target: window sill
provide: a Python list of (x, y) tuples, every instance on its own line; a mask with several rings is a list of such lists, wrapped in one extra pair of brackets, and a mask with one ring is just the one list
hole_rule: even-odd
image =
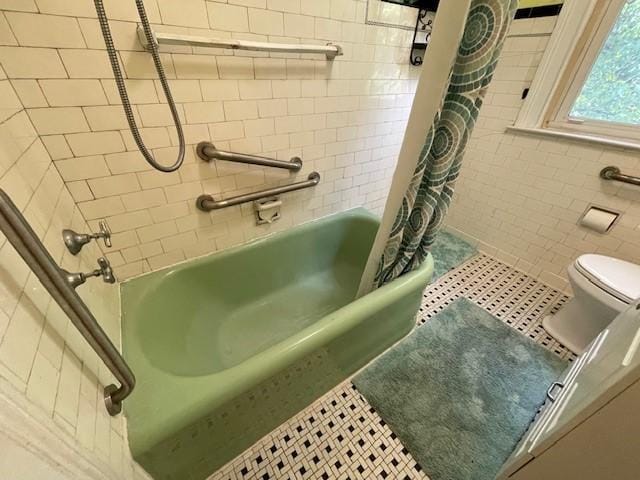
[(552, 137), (607, 146), (631, 150), (640, 151), (640, 142), (636, 142), (631, 140), (619, 139), (595, 135), (544, 128), (536, 128), (513, 126), (506, 127), (506, 132), (522, 133), (541, 136)]

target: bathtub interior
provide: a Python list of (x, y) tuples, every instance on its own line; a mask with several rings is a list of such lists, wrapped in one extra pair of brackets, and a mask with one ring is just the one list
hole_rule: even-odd
[(272, 237), (219, 255), (215, 255), (123, 285), (123, 308), (127, 317), (137, 317), (135, 338), (140, 339), (139, 347), (154, 367), (178, 376), (194, 376), (207, 375), (228, 369), (294, 335), (330, 313), (353, 301), (366, 260), (377, 229), (377, 219), (366, 212), (355, 210), (348, 221), (328, 220), (322, 228), (299, 228), (290, 235)]
[(129, 281), (122, 286), (123, 354), (138, 376), (138, 385), (125, 404), (129, 443), (134, 458), (158, 480), (185, 478), (203, 479), (273, 429), (345, 379), (412, 330), (422, 291), (434, 271), (431, 257), (417, 270), (357, 300), (354, 296), (380, 221), (364, 209), (350, 210), (254, 242)]

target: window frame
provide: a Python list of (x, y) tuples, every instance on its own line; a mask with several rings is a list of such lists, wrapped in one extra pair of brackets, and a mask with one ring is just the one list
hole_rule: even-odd
[(573, 68), (571, 77), (566, 79), (566, 86), (556, 109), (551, 108), (544, 124), (549, 127), (626, 139), (635, 139), (640, 140), (640, 125), (633, 125), (615, 122), (591, 119), (575, 119), (570, 116), (570, 112), (594, 65), (619, 15), (627, 0), (611, 0), (609, 7), (594, 19), (594, 32), (588, 40), (577, 60), (575, 68)]
[(584, 83), (626, 0), (565, 0), (556, 25), (530, 88), (530, 92), (525, 101), (513, 125), (506, 130), (581, 140), (640, 150), (640, 126), (587, 119), (570, 119), (568, 114)]

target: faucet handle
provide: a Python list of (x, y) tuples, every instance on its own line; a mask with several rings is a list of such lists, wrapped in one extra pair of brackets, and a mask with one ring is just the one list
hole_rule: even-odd
[(116, 278), (113, 271), (109, 261), (104, 257), (100, 257), (98, 260), (98, 264), (100, 268), (100, 274), (103, 278), (104, 282), (112, 284), (116, 282)]
[(74, 289), (83, 284), (91, 277), (103, 277), (103, 282), (112, 284), (117, 281), (109, 261), (105, 257), (101, 257), (97, 260), (99, 268), (87, 273), (80, 272), (74, 273), (69, 272), (63, 269), (60, 269), (67, 283)]
[(99, 233), (96, 234), (97, 238), (102, 238), (104, 243), (105, 247), (110, 248), (112, 247), (111, 232), (106, 220), (100, 220), (98, 226), (99, 224)]

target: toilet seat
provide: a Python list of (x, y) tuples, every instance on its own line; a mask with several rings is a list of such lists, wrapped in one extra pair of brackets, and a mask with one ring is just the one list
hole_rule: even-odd
[(602, 255), (592, 254), (586, 254), (579, 257), (575, 262), (575, 267), (577, 271), (592, 283), (624, 303), (629, 304), (640, 297), (640, 265), (638, 265), (615, 258)]

